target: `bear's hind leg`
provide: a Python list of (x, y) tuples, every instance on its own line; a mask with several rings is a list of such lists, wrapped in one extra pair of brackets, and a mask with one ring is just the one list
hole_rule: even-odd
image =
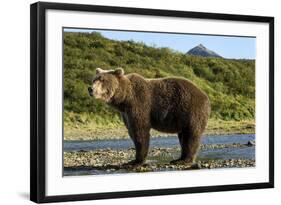
[[(181, 152), (183, 149), (183, 145), (182, 142), (183, 144), (182, 140), (183, 134), (182, 133), (178, 133), (178, 137), (181, 148)], [(181, 157), (175, 160), (173, 160), (169, 163), (173, 164), (176, 164), (182, 162), (182, 157)], [(181, 155), (182, 156), (182, 152)]]
[(196, 157), (196, 155), (200, 145), (200, 136), (194, 134), (186, 130), (178, 134), (179, 142), (180, 140), (181, 150), (181, 155), (179, 159), (171, 161), (172, 164), (181, 163), (188, 163), (192, 164), (194, 161)]

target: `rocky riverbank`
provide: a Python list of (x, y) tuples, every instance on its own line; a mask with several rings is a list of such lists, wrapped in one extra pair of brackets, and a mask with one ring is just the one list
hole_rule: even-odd
[[(105, 149), (100, 149), (93, 151), (86, 151), (82, 150), (73, 152), (64, 152), (64, 167), (65, 171), (69, 171), (94, 170), (104, 171), (105, 173), (132, 172), (142, 172), (157, 171), (178, 170), (202, 169), (225, 168), (230, 168), (255, 167), (255, 159), (218, 159), (198, 158), (196, 162), (192, 165), (182, 164), (170, 164), (170, 161), (177, 158), (180, 152), (180, 147), (174, 147), (172, 148), (154, 148), (150, 149), (145, 165), (139, 166), (135, 166), (123, 165), (134, 158), (135, 152), (134, 148), (122, 150), (114, 150), (109, 148)], [(201, 151), (208, 150), (229, 149), (233, 148), (241, 149), (255, 145), (255, 141), (250, 141), (245, 144), (236, 143), (230, 144), (209, 144), (201, 145), (200, 149)]]

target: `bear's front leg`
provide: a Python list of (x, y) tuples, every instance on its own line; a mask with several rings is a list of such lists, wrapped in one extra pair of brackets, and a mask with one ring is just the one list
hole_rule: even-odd
[(149, 130), (140, 130), (132, 133), (130, 135), (134, 143), (136, 152), (135, 160), (133, 160), (127, 163), (129, 165), (140, 165), (144, 163), (148, 153), (149, 145), (149, 136), (150, 138)]

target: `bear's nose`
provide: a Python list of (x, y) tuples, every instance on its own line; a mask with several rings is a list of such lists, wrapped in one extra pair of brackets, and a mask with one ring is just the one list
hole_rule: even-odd
[(94, 95), (93, 94), (93, 89), (90, 87), (88, 87), (88, 91), (90, 96)]

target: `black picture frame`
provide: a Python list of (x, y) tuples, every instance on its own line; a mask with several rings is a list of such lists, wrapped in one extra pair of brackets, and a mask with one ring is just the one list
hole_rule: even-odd
[[(191, 12), (184, 11), (164, 10), (137, 8), (118, 7), (89, 5), (75, 4), (55, 3), (39, 2), (30, 5), (30, 200), (39, 203), (84, 200), (91, 200), (115, 198), (134, 197), (191, 193), (206, 192), (238, 190), (268, 188), (274, 188), (274, 17), (239, 15), (234, 15), (213, 13)], [(46, 61), (45, 56), (45, 42), (46, 32), (45, 28), (46, 22), (46, 9), (76, 11), (112, 13), (144, 15), (161, 16), (202, 19), (228, 20), (254, 22), (261, 22), (269, 24), (269, 109), (269, 182), (229, 185), (209, 186), (190, 188), (178, 188), (151, 190), (102, 193), (77, 194), (72, 195), (46, 196), (46, 183), (45, 179), (46, 173), (45, 157), (46, 145), (45, 140), (46, 129), (45, 125), (46, 109), (46, 92), (45, 75), (46, 71), (45, 65)]]

